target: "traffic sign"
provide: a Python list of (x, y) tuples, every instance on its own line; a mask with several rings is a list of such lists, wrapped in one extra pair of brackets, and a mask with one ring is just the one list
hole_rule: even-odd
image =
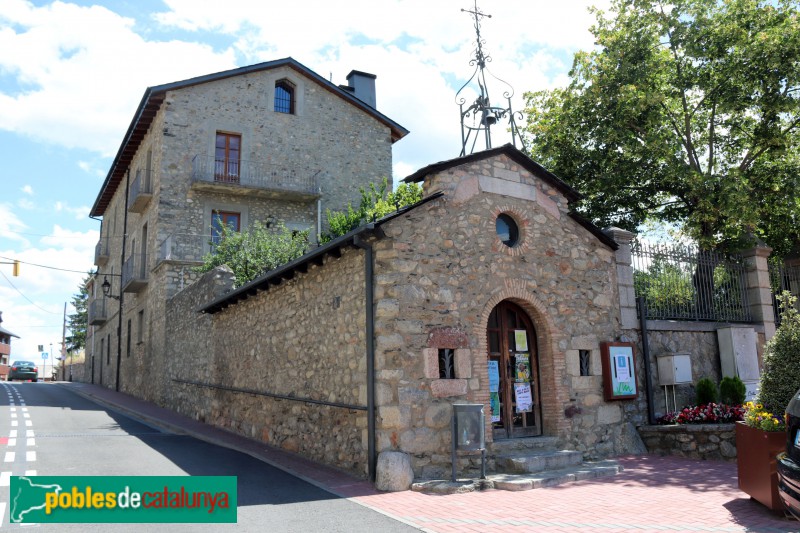
[(48, 353), (46, 352), (42, 352), (42, 358), (43, 360), (47, 360), (48, 358)]

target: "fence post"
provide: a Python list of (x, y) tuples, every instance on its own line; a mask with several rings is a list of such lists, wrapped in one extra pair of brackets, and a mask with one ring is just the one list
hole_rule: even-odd
[(751, 316), (754, 322), (762, 324), (764, 328), (765, 340), (769, 340), (775, 334), (775, 316), (773, 306), (768, 263), (767, 259), (772, 251), (770, 247), (760, 241), (756, 246), (740, 252), (745, 264), (747, 293)]
[(621, 325), (622, 330), (630, 330), (638, 328), (635, 291), (631, 253), (631, 243), (635, 235), (628, 231), (615, 227), (608, 227), (602, 231), (614, 240), (619, 246), (615, 254), (619, 295), (619, 302)]

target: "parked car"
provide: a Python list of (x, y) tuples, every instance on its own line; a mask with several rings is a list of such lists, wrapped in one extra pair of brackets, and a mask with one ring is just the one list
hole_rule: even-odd
[(22, 380), (30, 380), (35, 382), (38, 381), (38, 369), (34, 362), (28, 361), (14, 361), (10, 367), (8, 372), (7, 381)]
[(787, 450), (777, 456), (778, 484), (779, 495), (787, 510), (798, 519), (800, 519), (800, 391), (799, 389), (787, 407)]

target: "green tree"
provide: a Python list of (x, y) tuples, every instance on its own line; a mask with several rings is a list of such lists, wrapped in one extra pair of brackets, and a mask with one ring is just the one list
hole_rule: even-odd
[(800, 16), (796, 0), (613, 0), (609, 15), (596, 9), (597, 24), (591, 28), (597, 45), (594, 50), (575, 54), (569, 87), (526, 94), (530, 155), (586, 195), (578, 210), (601, 226), (613, 224), (633, 231), (648, 218), (679, 225), (705, 249), (739, 245), (750, 234), (761, 238), (781, 254), (800, 241), (800, 94)]
[(200, 272), (206, 272), (218, 266), (227, 265), (234, 272), (234, 282), (237, 287), (241, 286), (262, 274), (274, 269), (303, 255), (308, 247), (308, 231), (292, 231), (280, 223), (274, 229), (268, 228), (257, 221), (249, 230), (238, 232), (222, 224), (219, 241), (213, 245), (213, 250), (203, 258), (204, 264), (196, 269)]
[[(234, 284), (239, 287), (265, 273), (302, 256), (308, 249), (308, 231), (300, 232), (290, 230), (280, 223), (273, 229), (267, 228), (257, 222), (248, 231), (236, 232), (226, 225), (222, 226), (219, 242), (214, 245), (212, 251), (203, 258), (204, 264), (196, 269), (199, 272), (206, 272), (218, 266), (227, 265), (234, 273)], [(337, 212), (327, 211), (329, 231), (321, 236), (321, 243), (325, 243), (349, 232), (363, 224), (377, 219), (420, 200), (422, 195), (422, 188), (417, 184), (402, 184), (394, 191), (387, 191), (389, 181), (385, 179), (380, 188), (371, 183), (369, 190), (361, 189), (361, 199), (358, 210), (349, 205), (347, 211)]]
[(88, 294), (87, 285), (92, 275), (90, 272), (81, 282), (78, 293), (73, 295), (71, 302), (75, 312), (67, 316), (67, 328), (70, 332), (70, 335), (66, 336), (66, 350), (69, 352), (76, 352), (85, 347), (88, 322)]
[(360, 188), (361, 198), (358, 208), (354, 209), (350, 203), (346, 211), (332, 212), (328, 210), (326, 214), (329, 230), (321, 236), (321, 241), (325, 243), (347, 233), (368, 222), (372, 222), (406, 206), (422, 200), (422, 187), (415, 183), (402, 183), (393, 191), (388, 191), (388, 181), (385, 177), (380, 187), (376, 187), (372, 182), (369, 189)]

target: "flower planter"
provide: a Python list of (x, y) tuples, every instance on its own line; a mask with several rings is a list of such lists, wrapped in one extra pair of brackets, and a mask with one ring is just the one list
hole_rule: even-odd
[(736, 422), (736, 438), (738, 477), (738, 488), (775, 512), (783, 512), (784, 507), (778, 493), (778, 485), (776, 456), (786, 448), (786, 433), (782, 431), (768, 432), (748, 426), (743, 422)]

